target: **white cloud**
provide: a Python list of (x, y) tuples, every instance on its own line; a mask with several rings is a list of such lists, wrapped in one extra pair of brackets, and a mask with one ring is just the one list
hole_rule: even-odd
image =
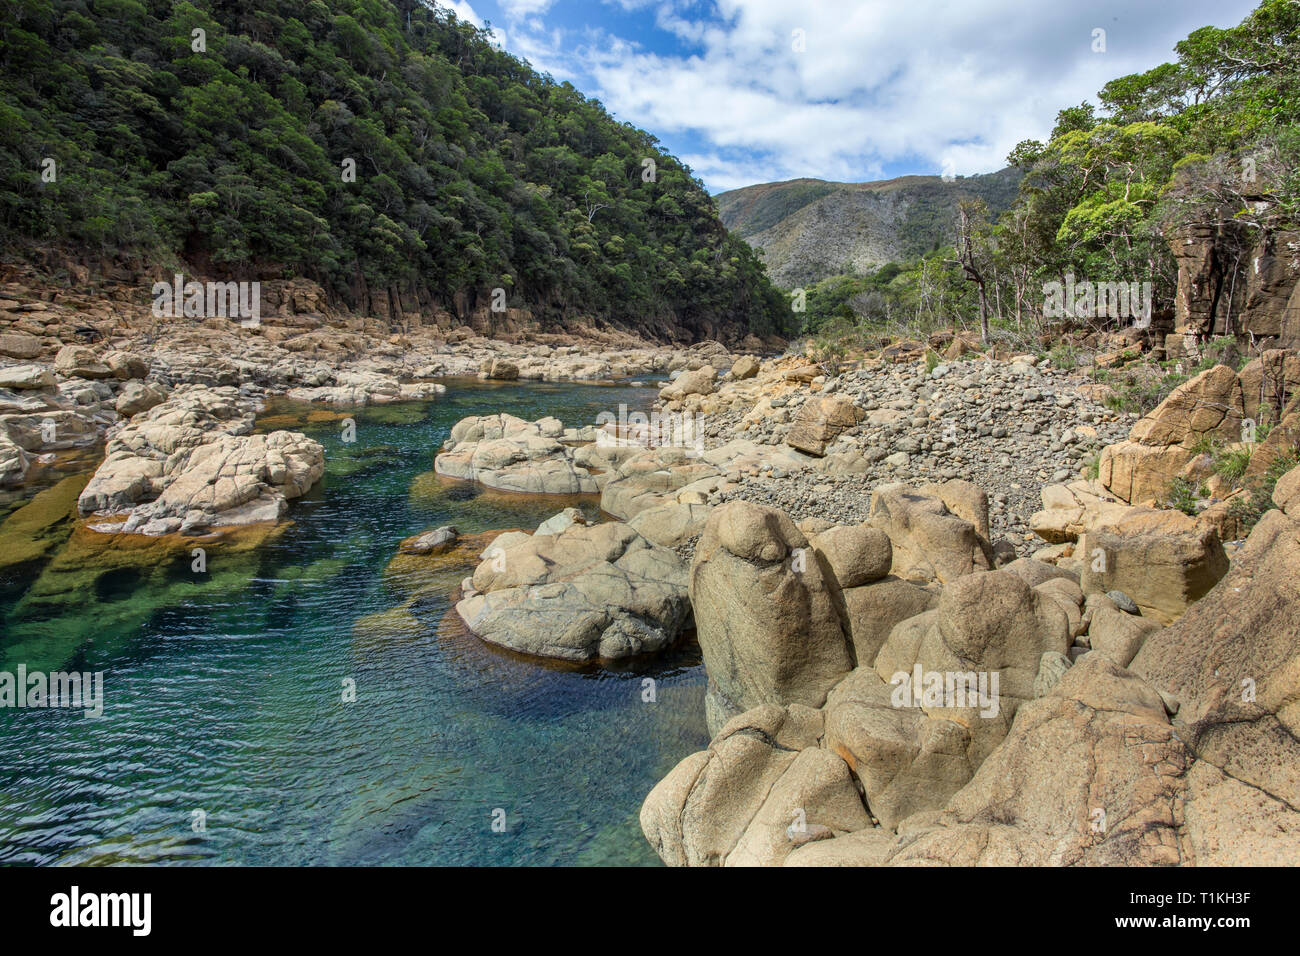
[[(785, 0), (718, 0), (713, 4), (663, 0), (655, 8), (658, 27), (680, 38), (688, 52), (668, 56), (619, 38), (617, 25), (578, 36), (525, 28), (512, 30), (512, 49), (597, 96), (618, 116), (670, 141), (676, 135), (703, 145), (689, 161), (712, 189), (800, 176), (857, 181), (878, 176), (886, 165), (904, 163), (921, 172), (939, 172), (947, 160), (963, 175), (999, 169), (1017, 141), (1047, 136), (1059, 109), (1092, 98), (1106, 81), (1171, 59), (1173, 43), (1204, 24), (1233, 25), (1255, 6), (1251, 0), (1102, 0), (1086, 10), (1055, 3), (1024, 4), (1021, 0), (971, 0), (958, 4), (936, 0), (827, 0), (799, 5)], [(643, 0), (607, 0), (607, 12), (645, 7)], [(550, 0), (506, 0), (506, 9), (545, 8)], [(1093, 29), (1106, 29), (1106, 53), (1093, 53)], [(792, 49), (795, 30), (803, 31), (804, 53)]]

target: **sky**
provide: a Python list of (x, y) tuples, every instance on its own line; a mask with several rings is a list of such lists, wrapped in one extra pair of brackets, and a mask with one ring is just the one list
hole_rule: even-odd
[(437, 0), (480, 26), (488, 23), (505, 49), (601, 101), (614, 116), (651, 132), (715, 193), (751, 184), (807, 177), (855, 183), (911, 174), (971, 175), (999, 170), (1013, 147), (1023, 139), (1047, 139), (1059, 109), (1091, 100), (1108, 80), (1174, 60), (1173, 45), (1199, 26), (1235, 26), (1257, 5), (1255, 0), (877, 0)]

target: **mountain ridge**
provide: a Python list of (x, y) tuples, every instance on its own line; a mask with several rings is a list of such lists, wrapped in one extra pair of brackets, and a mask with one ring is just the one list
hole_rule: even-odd
[(757, 184), (715, 195), (723, 225), (755, 248), (774, 282), (784, 288), (809, 285), (835, 274), (869, 272), (887, 263), (911, 259), (951, 240), (952, 221), (960, 199), (984, 199), (995, 217), (1013, 203), (1022, 174), (1010, 167), (997, 172), (947, 180), (937, 176), (912, 175), (859, 183), (842, 183), (810, 178)]

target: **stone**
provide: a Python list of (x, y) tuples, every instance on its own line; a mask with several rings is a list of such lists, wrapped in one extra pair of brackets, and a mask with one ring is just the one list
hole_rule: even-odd
[(731, 373), (734, 380), (742, 380), (753, 378), (758, 372), (760, 368), (760, 362), (756, 357), (748, 355), (741, 355), (732, 366)]
[(1139, 614), (1140, 610), (1136, 602), (1121, 590), (1112, 590), (1106, 592), (1106, 596), (1112, 601), (1117, 608), (1130, 614)]
[(663, 650), (674, 642), (691, 617), (685, 562), (675, 553), (651, 544), (624, 523), (610, 522), (589, 526), (574, 523), (555, 534), (533, 534), (507, 548), (494, 542), (490, 556), (474, 570), (473, 591), (454, 607), (469, 629), (481, 639), (525, 654), (571, 661), (614, 660)]
[(1142, 615), (1163, 624), (1171, 623), (1218, 582), (1228, 569), (1228, 559), (1215, 530), (1175, 510), (1135, 509), (1115, 523), (1097, 527), (1079, 539), (1084, 561), (1081, 584), (1085, 593), (1120, 590), (1135, 602)]
[(53, 388), (56, 384), (55, 376), (48, 367), (40, 365), (19, 365), (0, 368), (0, 388), (20, 391), (49, 388)]
[(64, 376), (91, 379), (107, 378), (112, 377), (113, 373), (108, 366), (101, 361), (92, 350), (83, 346), (65, 345), (57, 353), (54, 363), (55, 370)]
[(37, 336), (22, 334), (0, 334), (0, 355), (18, 359), (32, 359), (38, 357), (42, 351), (43, 339)]
[(176, 390), (168, 400), (135, 417), (107, 443), (104, 459), (78, 500), (81, 514), (127, 514), (124, 523), (110, 526), (115, 533), (157, 535), (182, 530), (188, 535), (213, 528), (280, 520), (287, 510), (287, 501), (302, 495), (324, 474), (323, 446), (299, 433), (280, 430), (251, 435), (252, 413), (240, 410), (236, 390), (186, 386)]
[(827, 692), (853, 666), (848, 643), (835, 608), (831, 586), (802, 534), (782, 511), (744, 501), (731, 501), (713, 509), (697, 547), (690, 572), (690, 599), (695, 612), (696, 634), (708, 674), (726, 700), (742, 711), (764, 704), (798, 703), (816, 707), (823, 703)]
[(166, 395), (160, 388), (138, 381), (128, 381), (122, 390), (116, 402), (115, 407), (118, 414), (128, 418), (157, 406), (166, 400)]
[(1159, 624), (1120, 610), (1099, 606), (1092, 610), (1088, 631), (1088, 638), (1091, 649), (1109, 658), (1121, 667), (1128, 667), (1150, 634), (1161, 629)]
[(864, 413), (852, 402), (834, 395), (824, 395), (807, 401), (802, 404), (793, 424), (785, 436), (785, 444), (805, 453), (819, 457), (824, 455), (827, 447), (841, 434), (861, 421)]
[(892, 573), (905, 579), (923, 582), (936, 580), (946, 585), (960, 576), (992, 568), (991, 546), (981, 537), (972, 523), (951, 513), (941, 499), (897, 484), (878, 487), (872, 494), (869, 523), (886, 533), (892, 544)]
[(814, 552), (824, 563), (824, 568), (830, 571), (840, 588), (855, 588), (883, 578), (889, 573), (892, 562), (892, 547), (889, 537), (879, 529), (864, 525), (834, 527), (812, 537), (810, 542)]
[(1111, 865), (1167, 865), (1182, 862), (1177, 829), (1182, 776), (1190, 757), (1169, 723), (1160, 696), (1143, 681), (1101, 656), (1089, 653), (1067, 670), (1050, 694), (1024, 704), (1003, 744), (980, 766), (971, 781), (949, 799), (940, 813), (925, 816), (914, 825), (904, 822), (910, 837), (887, 860), (889, 865), (1008, 866)]
[(457, 529), (451, 526), (443, 526), (423, 533), (405, 541), (399, 547), (399, 552), (405, 554), (425, 555), (443, 552), (453, 547), (459, 537)]
[(787, 708), (769, 704), (747, 711), (728, 722), (705, 750), (686, 757), (647, 795), (640, 812), (640, 825), (650, 844), (666, 864), (679, 866), (778, 865), (807, 843), (797, 839), (797, 833), (825, 829), (835, 836), (871, 827), (870, 820), (843, 761), (816, 746), (821, 732), (821, 713), (795, 704)]
[(575, 450), (557, 439), (563, 432), (563, 425), (553, 418), (530, 422), (506, 414), (465, 419), (454, 426), (444, 450), (435, 457), (435, 473), (450, 477), (473, 481), (495, 489), (524, 493), (564, 494), (595, 493), (601, 490), (596, 475), (575, 461)]

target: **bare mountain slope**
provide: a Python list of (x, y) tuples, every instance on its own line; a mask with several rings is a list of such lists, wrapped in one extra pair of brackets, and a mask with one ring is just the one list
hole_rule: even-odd
[(829, 275), (867, 272), (886, 263), (914, 257), (950, 240), (957, 204), (963, 198), (982, 197), (996, 217), (1014, 200), (1021, 174), (1011, 167), (996, 173), (959, 178), (947, 183), (939, 176), (910, 176), (870, 183), (835, 183), (809, 179), (755, 185), (725, 192), (716, 197), (723, 223), (759, 250), (775, 283), (786, 288), (809, 285)]

